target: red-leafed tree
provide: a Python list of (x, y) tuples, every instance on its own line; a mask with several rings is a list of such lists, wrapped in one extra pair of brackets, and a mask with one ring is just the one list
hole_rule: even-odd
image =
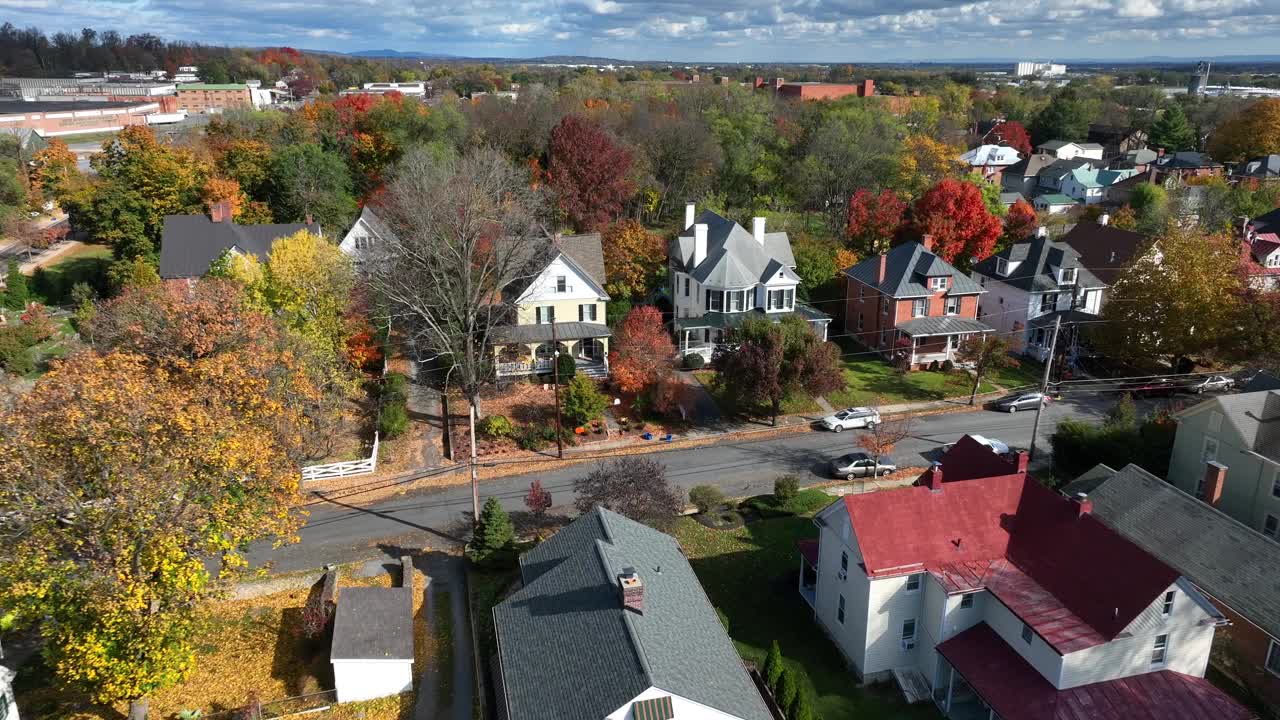
[(914, 221), (918, 232), (934, 236), (934, 252), (947, 261), (966, 263), (970, 257), (984, 258), (992, 253), (1002, 230), (1001, 221), (987, 209), (981, 190), (970, 182), (951, 179), (945, 179), (926, 192), (916, 203), (914, 209)]
[(1024, 126), (1019, 121), (1006, 121), (997, 125), (990, 132), (987, 138), (997, 144), (1001, 144), (1016, 149), (1024, 158), (1032, 153), (1032, 145), (1030, 135)]
[(1024, 199), (1018, 199), (1010, 208), (1004, 219), (1004, 226), (1003, 239), (1009, 243), (1016, 243), (1028, 237), (1036, 230), (1038, 219), (1035, 211), (1031, 204)]
[(652, 387), (673, 364), (676, 349), (663, 324), (661, 312), (652, 306), (642, 306), (631, 310), (624, 319), (614, 338), (617, 349), (610, 353), (610, 367), (615, 382), (622, 391), (639, 393)]
[(850, 197), (846, 228), (846, 237), (851, 247), (864, 255), (886, 250), (902, 224), (907, 205), (897, 194), (887, 189), (877, 195), (861, 188)]
[(559, 206), (574, 227), (580, 231), (593, 230), (609, 222), (621, 213), (624, 203), (633, 196), (635, 189), (628, 175), (633, 161), (631, 153), (596, 122), (576, 115), (565, 116), (551, 132), (550, 145), (549, 183), (557, 197)]
[(552, 506), (552, 498), (550, 492), (543, 487), (540, 480), (536, 479), (531, 482), (529, 490), (525, 498), (525, 505), (532, 514), (536, 516), (541, 516)]

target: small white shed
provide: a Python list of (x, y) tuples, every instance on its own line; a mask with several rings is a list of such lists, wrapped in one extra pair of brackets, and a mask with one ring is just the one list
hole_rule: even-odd
[(0, 666), (0, 720), (19, 720), (17, 705), (13, 690), (13, 683), (16, 676), (15, 672), (3, 666)]
[(340, 589), (334, 623), (331, 657), (338, 703), (357, 701), (396, 695), (411, 690), (413, 677), (414, 642), (412, 608), (412, 590), (408, 588), (383, 588), (347, 587)]

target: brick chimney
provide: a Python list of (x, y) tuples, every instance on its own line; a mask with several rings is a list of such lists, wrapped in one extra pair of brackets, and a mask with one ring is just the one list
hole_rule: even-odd
[(921, 243), (926, 251), (932, 252), (934, 244), (934, 237), (930, 234), (924, 234), (921, 240)]
[(624, 567), (618, 579), (621, 601), (624, 608), (635, 612), (643, 615), (644, 607), (644, 586), (634, 567)]
[(224, 199), (210, 204), (209, 209), (210, 219), (216, 223), (228, 222), (232, 220), (232, 205), (230, 199)]
[(1072, 499), (1078, 519), (1091, 513), (1092, 509), (1092, 501), (1088, 498), (1086, 493), (1081, 492), (1076, 494)]
[(1224, 465), (1216, 461), (1207, 461), (1205, 469), (1202, 500), (1214, 507), (1219, 506), (1226, 479), (1228, 468)]
[(883, 283), (887, 273), (887, 256), (884, 252), (879, 255), (879, 263), (877, 279), (877, 283)]
[(304, 217), (304, 223), (309, 226), (315, 223), (314, 222), (312, 214), (308, 212)]
[(928, 472), (927, 485), (932, 492), (941, 492), (943, 489), (943, 467), (941, 463), (935, 461), (931, 466)]
[(1017, 474), (1024, 475), (1027, 473), (1029, 465), (1029, 459), (1030, 457), (1028, 451), (1021, 450), (1016, 452), (1017, 470)]

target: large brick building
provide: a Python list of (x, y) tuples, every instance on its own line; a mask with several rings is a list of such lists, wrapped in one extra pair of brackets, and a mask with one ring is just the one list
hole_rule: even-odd
[(210, 84), (199, 83), (179, 85), (177, 89), (178, 107), (191, 113), (218, 112), (229, 109), (247, 109), (253, 107), (252, 93), (249, 87), (243, 84)]
[(887, 358), (907, 364), (914, 370), (935, 361), (954, 360), (954, 354), (961, 341), (973, 335), (993, 332), (992, 328), (977, 320), (978, 295), (985, 292), (979, 285), (932, 252), (932, 238), (926, 235), (922, 242), (903, 243), (885, 253), (874, 255), (846, 270), (845, 331), (865, 346), (878, 351)]
[(117, 131), (129, 125), (146, 125), (148, 116), (165, 111), (165, 104), (173, 101), (172, 97), (164, 97), (155, 102), (136, 103), (123, 103), (96, 101), (48, 101), (28, 102), (18, 101), (0, 102), (0, 129), (30, 128), (42, 137), (54, 137)]
[[(831, 100), (847, 96), (868, 97), (875, 94), (875, 80), (868, 79), (855, 83), (799, 82), (786, 82), (781, 78), (776, 78), (771, 86), (779, 97), (790, 100), (808, 101), (817, 100)], [(758, 89), (766, 86), (764, 79), (757, 77), (754, 85)]]

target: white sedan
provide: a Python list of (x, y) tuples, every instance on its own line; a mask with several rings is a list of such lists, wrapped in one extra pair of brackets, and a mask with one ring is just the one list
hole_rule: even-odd
[(820, 424), (827, 429), (836, 432), (840, 432), (846, 429), (854, 429), (871, 427), (882, 422), (879, 413), (874, 408), (856, 407), (842, 410), (821, 419)]

